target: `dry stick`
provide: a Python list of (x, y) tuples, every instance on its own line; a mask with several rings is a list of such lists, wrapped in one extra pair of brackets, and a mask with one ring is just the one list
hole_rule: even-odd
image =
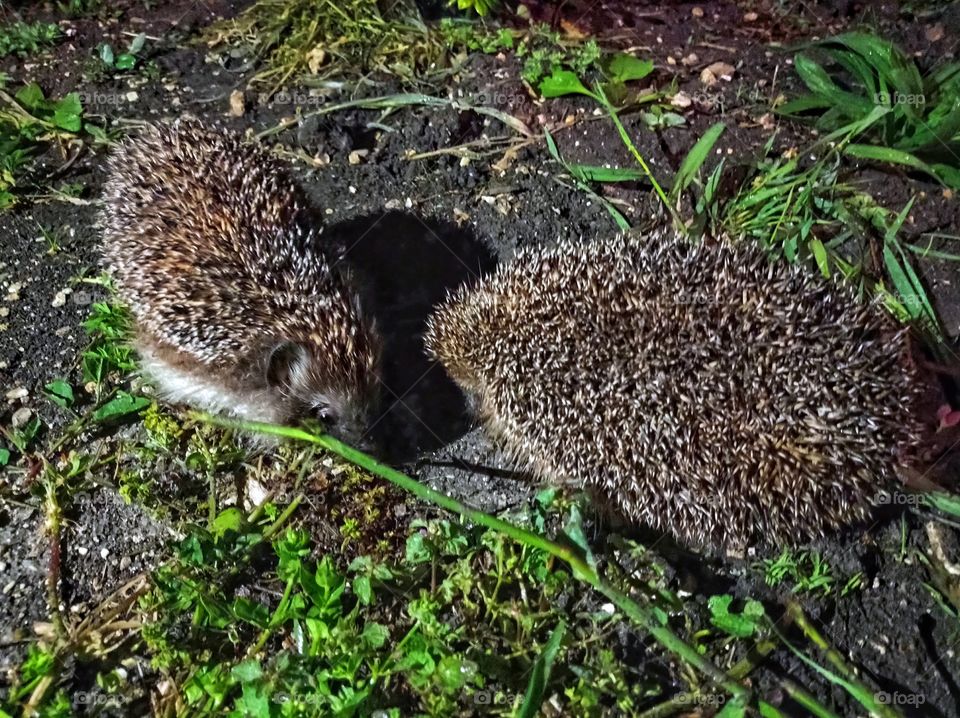
[(607, 583), (587, 561), (568, 547), (557, 543), (531, 531), (521, 528), (486, 513), (469, 507), (454, 499), (427, 487), (402, 473), (327, 435), (317, 435), (301, 429), (265, 423), (232, 421), (199, 413), (200, 420), (226, 427), (274, 435), (315, 444), (388, 481), (424, 500), (460, 515), (472, 522), (499, 531), (519, 542), (541, 550), (566, 562), (571, 568), (574, 576), (588, 584), (606, 597), (637, 625), (647, 631), (662, 645), (731, 694), (745, 702), (751, 692), (706, 659), (656, 618), (654, 614), (617, 589)]
[(59, 641), (65, 641), (68, 636), (60, 609), (60, 597), (59, 590), (61, 559), (61, 541), (62, 511), (56, 495), (56, 487), (48, 471), (44, 478), (45, 492), (45, 528), (50, 541), (50, 556), (46, 590), (48, 606), (55, 637)]

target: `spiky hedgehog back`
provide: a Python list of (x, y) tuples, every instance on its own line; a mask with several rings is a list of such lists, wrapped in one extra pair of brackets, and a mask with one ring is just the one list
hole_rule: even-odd
[(668, 231), (637, 240), (619, 239), (524, 252), (473, 288), (461, 289), (431, 317), (427, 348), (477, 403), (479, 418), (523, 467), (543, 479), (582, 486), (603, 497), (626, 518), (672, 533), (687, 544), (735, 547), (751, 543), (796, 543), (864, 519), (894, 473), (901, 451), (915, 442), (922, 428), (912, 409), (920, 394), (920, 382), (907, 356), (905, 332), (894, 326), (880, 308), (860, 303), (850, 291), (783, 263), (771, 263), (760, 249), (725, 242), (694, 245)]
[(234, 365), (268, 342), (286, 338), (311, 343), (320, 354), (331, 357), (330, 367), (346, 385), (367, 383), (376, 361), (375, 338), (359, 318), (355, 297), (333, 271), (318, 241), (319, 223), (313, 216), (303, 195), (277, 161), (235, 133), (188, 118), (154, 126), (122, 144), (110, 157), (103, 216), (105, 257), (141, 328), (155, 339), (210, 366)]

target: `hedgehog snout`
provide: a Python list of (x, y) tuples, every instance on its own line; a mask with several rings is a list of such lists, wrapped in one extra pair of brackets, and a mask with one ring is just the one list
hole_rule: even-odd
[(372, 405), (366, 399), (336, 392), (325, 392), (314, 397), (310, 409), (311, 418), (318, 422), (327, 433), (355, 448), (367, 452), (372, 451), (374, 447), (369, 437), (369, 425)]

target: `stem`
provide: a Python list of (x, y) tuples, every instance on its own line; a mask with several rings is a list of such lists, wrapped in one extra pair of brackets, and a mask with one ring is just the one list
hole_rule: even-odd
[(663, 204), (677, 224), (681, 224), (675, 210), (669, 201), (666, 194), (636, 147), (621, 121), (615, 108), (605, 95), (602, 88), (598, 84), (595, 96), (608, 113), (614, 123), (623, 142), (646, 175)]

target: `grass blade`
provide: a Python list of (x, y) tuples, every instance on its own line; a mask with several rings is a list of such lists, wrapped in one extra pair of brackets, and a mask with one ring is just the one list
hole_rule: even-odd
[(552, 633), (546, 645), (534, 664), (524, 697), (524, 701), (518, 713), (516, 718), (536, 718), (540, 711), (552, 667), (566, 631), (566, 625), (561, 621)]

